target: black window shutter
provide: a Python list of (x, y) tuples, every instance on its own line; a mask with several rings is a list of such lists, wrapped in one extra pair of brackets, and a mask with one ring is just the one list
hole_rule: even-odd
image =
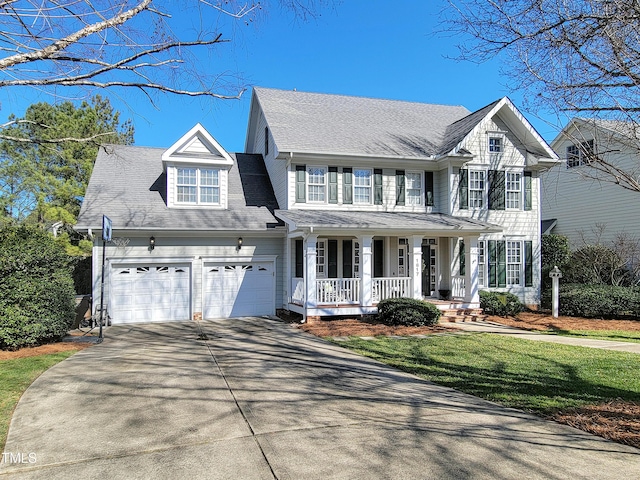
[(434, 199), (434, 172), (425, 172), (425, 206), (435, 206)]
[(533, 260), (532, 241), (524, 241), (525, 261), (524, 272), (525, 270), (525, 287), (533, 287)]
[(343, 168), (343, 204), (352, 204), (353, 202), (352, 197), (353, 193), (352, 186), (352, 168)]
[(498, 287), (506, 287), (506, 241), (497, 241), (497, 271), (497, 275)]
[(337, 278), (338, 276), (338, 241), (336, 240), (328, 240), (327, 250), (328, 262), (328, 278)]
[(343, 240), (343, 278), (353, 278), (353, 252), (352, 248), (353, 242), (352, 240)]
[(528, 171), (524, 171), (524, 210), (532, 210), (532, 172)]
[(403, 206), (405, 205), (405, 170), (396, 170), (396, 205)]
[(460, 269), (459, 267), (460, 275), (462, 276), (466, 274), (466, 264), (465, 249), (465, 245), (464, 240), (460, 240), (459, 245), (459, 255)]
[(505, 172), (496, 170), (488, 170), (489, 196), (489, 204), (488, 206), (490, 210), (505, 210)]
[(329, 175), (328, 179), (329, 191), (329, 202), (334, 204), (338, 203), (338, 171), (337, 167), (329, 167), (328, 170)]
[(468, 169), (460, 169), (459, 174), (459, 186), (458, 190), (459, 200), (459, 209), (468, 209)]
[(497, 287), (498, 284), (497, 279), (497, 255), (496, 240), (490, 240), (487, 242), (488, 248), (488, 265), (489, 287)]
[(295, 240), (295, 278), (303, 278), (304, 274), (304, 259), (303, 240)]
[(383, 205), (383, 173), (382, 169), (374, 169), (374, 205)]
[(296, 165), (296, 203), (306, 203), (306, 165)]

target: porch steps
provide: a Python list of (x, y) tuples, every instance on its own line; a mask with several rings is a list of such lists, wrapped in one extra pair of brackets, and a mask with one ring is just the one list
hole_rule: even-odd
[(445, 309), (442, 309), (442, 315), (440, 321), (445, 322), (455, 323), (468, 322), (483, 321), (487, 319), (487, 315), (484, 315), (481, 308), (449, 308)]

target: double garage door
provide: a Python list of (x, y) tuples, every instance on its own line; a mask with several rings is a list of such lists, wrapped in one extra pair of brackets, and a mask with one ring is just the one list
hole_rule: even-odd
[[(201, 301), (193, 302), (193, 274), (191, 264), (113, 265), (111, 270), (109, 314), (113, 324), (172, 321), (186, 321), (191, 319), (191, 304), (199, 305)], [(275, 310), (275, 274), (273, 262), (241, 263), (204, 262), (202, 277), (202, 306), (203, 318), (208, 319), (274, 314)]]

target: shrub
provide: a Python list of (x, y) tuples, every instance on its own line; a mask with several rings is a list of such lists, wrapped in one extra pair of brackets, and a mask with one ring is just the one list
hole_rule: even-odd
[(526, 309), (517, 296), (507, 292), (479, 291), (480, 301), (480, 306), (485, 314), (501, 316), (514, 316)]
[(63, 247), (57, 244), (49, 234), (36, 227), (18, 226), (9, 226), (0, 230), (0, 349), (15, 349), (26, 346), (33, 346), (57, 339), (66, 334), (72, 323), (75, 313), (75, 298), (69, 258)]
[(387, 325), (420, 326), (425, 326), (434, 325), (438, 323), (441, 313), (439, 309), (434, 305), (420, 300), (409, 298), (389, 298), (378, 303), (378, 319), (383, 323)]
[[(561, 284), (559, 296), (559, 314), (564, 315), (591, 318), (612, 318), (628, 316), (640, 317), (640, 287), (624, 287), (596, 284), (587, 285), (577, 284)], [(552, 291), (544, 292), (542, 300), (543, 306), (550, 308)]]
[(571, 255), (570, 261), (567, 265), (564, 278), (567, 283), (616, 285), (629, 286), (633, 283), (633, 274), (628, 268), (628, 262), (617, 252), (614, 249), (604, 245), (596, 244), (598, 245), (586, 245), (575, 251)]

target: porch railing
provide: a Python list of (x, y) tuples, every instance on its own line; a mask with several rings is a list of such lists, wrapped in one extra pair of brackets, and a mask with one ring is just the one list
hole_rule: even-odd
[(292, 292), (292, 296), (291, 301), (296, 304), (303, 305), (305, 297), (304, 282), (304, 278), (292, 278), (292, 286), (291, 290)]
[(360, 278), (332, 278), (326, 279), (316, 280), (316, 298), (318, 304), (354, 304), (360, 302)]
[(411, 278), (407, 277), (390, 277), (388, 278), (373, 278), (373, 282), (372, 301), (375, 303), (388, 298), (411, 297), (412, 296), (411, 285)]
[(466, 294), (465, 281), (465, 277), (455, 276), (451, 278), (451, 295), (453, 299), (464, 299)]

